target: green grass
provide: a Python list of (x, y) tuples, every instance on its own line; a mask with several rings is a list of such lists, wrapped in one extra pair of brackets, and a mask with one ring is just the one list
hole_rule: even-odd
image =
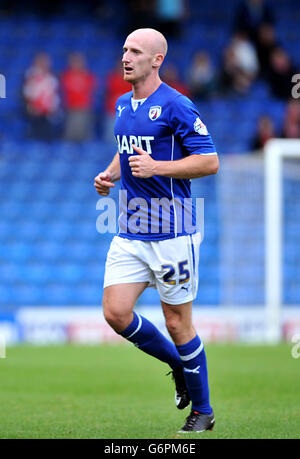
[(216, 423), (214, 431), (195, 435), (182, 435), (175, 433), (182, 425), (190, 410), (178, 411), (175, 407), (173, 385), (169, 376), (165, 377), (169, 367), (129, 345), (38, 347), (24, 346), (7, 348), (7, 359), (0, 359), (0, 438), (59, 438), (152, 439), (201, 438), (300, 438), (299, 396), (300, 360), (292, 359), (290, 346), (283, 344), (277, 347), (229, 345), (206, 345), (212, 405), (215, 411)]

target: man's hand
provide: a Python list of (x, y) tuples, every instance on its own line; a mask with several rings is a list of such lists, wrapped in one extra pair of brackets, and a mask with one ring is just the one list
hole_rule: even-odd
[(141, 148), (136, 146), (137, 145), (132, 145), (132, 148), (139, 154), (135, 155), (129, 157), (129, 164), (131, 168), (132, 174), (133, 176), (141, 178), (147, 178), (152, 177), (155, 173), (155, 162), (148, 153)]
[(94, 185), (98, 193), (103, 196), (107, 196), (110, 192), (110, 188), (115, 187), (115, 186), (111, 181), (111, 174), (108, 172), (101, 172), (95, 177), (94, 181)]

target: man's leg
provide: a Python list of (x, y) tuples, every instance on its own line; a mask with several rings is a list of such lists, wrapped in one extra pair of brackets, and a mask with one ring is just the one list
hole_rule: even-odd
[(137, 299), (148, 285), (148, 282), (139, 282), (133, 283), (112, 285), (104, 288), (103, 301), (103, 310), (105, 319), (115, 331), (131, 342), (137, 347), (146, 353), (170, 365), (173, 370), (183, 366), (175, 345), (162, 334), (152, 323), (142, 316), (133, 311)]
[(184, 374), (186, 383), (192, 402), (192, 411), (206, 415), (211, 415), (212, 411), (209, 400), (209, 390), (206, 357), (204, 347), (192, 324), (192, 302), (179, 305), (171, 305), (161, 301), (162, 306), (166, 321), (167, 328), (175, 344), (184, 368)]

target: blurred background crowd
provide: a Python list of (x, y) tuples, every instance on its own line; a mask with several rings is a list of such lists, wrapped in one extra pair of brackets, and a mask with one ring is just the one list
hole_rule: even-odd
[[(47, 141), (64, 140), (78, 142), (95, 139), (111, 140), (115, 102), (119, 95), (131, 89), (122, 77), (121, 59), (123, 42), (129, 32), (140, 27), (154, 27), (163, 32), (169, 41), (170, 51), (161, 72), (162, 80), (197, 102), (221, 153), (259, 150), (270, 137), (300, 138), (300, 111), (298, 102), (291, 98), (292, 76), (300, 72), (299, 29), (300, 12), (296, 1), (264, 0), (228, 0), (222, 3), (190, 0), (91, 0), (84, 2), (78, 0), (44, 2), (40, 5), (33, 1), (0, 1), (0, 64), (7, 81), (7, 100), (0, 105), (1, 137)], [(240, 120), (239, 132), (233, 133), (236, 119)], [(248, 113), (241, 123), (238, 111)]]

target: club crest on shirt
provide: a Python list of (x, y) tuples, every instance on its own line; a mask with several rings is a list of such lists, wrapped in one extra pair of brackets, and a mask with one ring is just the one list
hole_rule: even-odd
[(199, 133), (201, 135), (208, 135), (208, 133), (207, 129), (205, 125), (201, 120), (198, 116), (194, 124), (194, 128), (195, 132)]
[(162, 107), (160, 106), (151, 106), (149, 110), (149, 116), (150, 120), (154, 121), (155, 120), (160, 116), (162, 111)]

